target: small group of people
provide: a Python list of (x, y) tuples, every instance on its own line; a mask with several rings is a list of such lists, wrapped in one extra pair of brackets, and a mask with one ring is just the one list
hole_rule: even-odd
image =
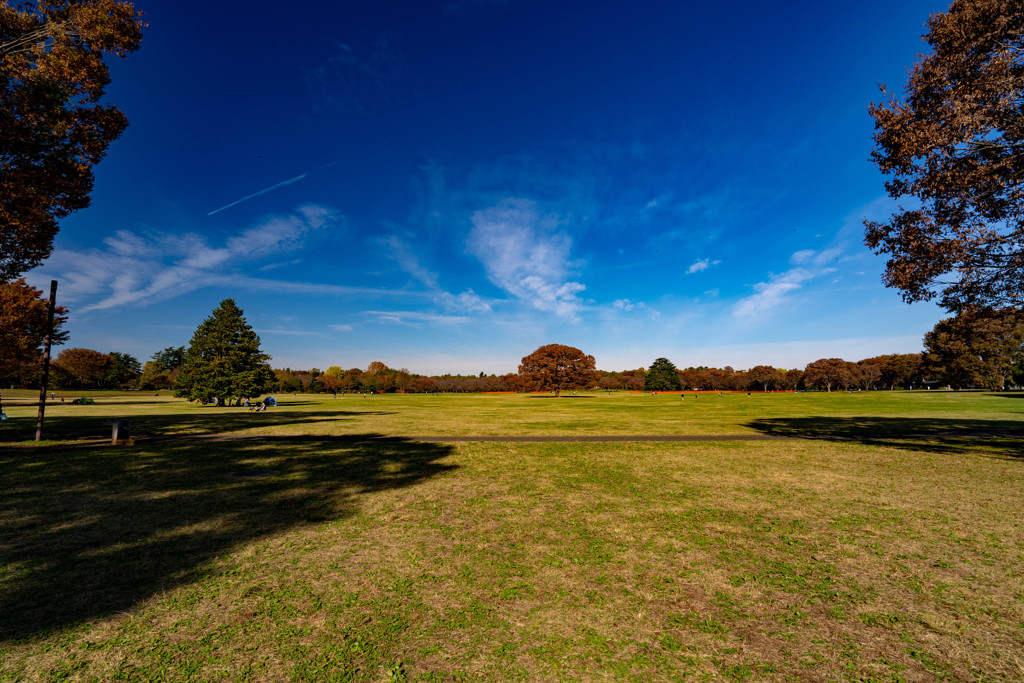
[(272, 397), (266, 397), (261, 401), (257, 402), (254, 406), (250, 407), (250, 402), (248, 398), (244, 399), (243, 407), (247, 408), (252, 412), (265, 412), (268, 407), (277, 406), (276, 400)]
[[(684, 392), (680, 394), (680, 396), (681, 400), (685, 400), (685, 392)], [(694, 399), (696, 399), (698, 395), (698, 392), (694, 391)], [(722, 396), (722, 392), (718, 392), (718, 397), (721, 398)]]

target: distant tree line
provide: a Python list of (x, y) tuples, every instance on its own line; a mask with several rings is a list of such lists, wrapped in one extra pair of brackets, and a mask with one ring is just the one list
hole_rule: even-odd
[[(940, 385), (956, 388), (1002, 388), (1005, 384), (1024, 385), (1024, 355), (1009, 357), (972, 351), (967, 343), (950, 343), (952, 321), (943, 321), (927, 338), (928, 347), (925, 353), (883, 355), (852, 362), (837, 358), (821, 358), (798, 370), (759, 365), (746, 370), (700, 366), (678, 369), (668, 359), (658, 358), (647, 368), (619, 371), (598, 370), (578, 388), (611, 391), (758, 391), (811, 390), (829, 391), (906, 389)], [(288, 393), (460, 393), (547, 391), (516, 373), (463, 375), (459, 374), (421, 375), (376, 361), (365, 369), (331, 366), (325, 371), (314, 367), (308, 370), (273, 369), (273, 379), (262, 387), (262, 391)], [(131, 354), (76, 348), (62, 350), (52, 362), (52, 386), (56, 389), (126, 389), (151, 390), (172, 389), (188, 359), (185, 346), (159, 350), (142, 366)]]
[(498, 375), (481, 373), (477, 375), (455, 375), (451, 374), (428, 376), (412, 373), (407, 369), (394, 369), (376, 360), (365, 370), (358, 368), (343, 369), (339, 366), (331, 366), (325, 371), (315, 368), (308, 370), (274, 369), (276, 380), (273, 389), (280, 392), (305, 393), (424, 393), (446, 392), (453, 393), (506, 392), (519, 390), (519, 377), (515, 374)]
[[(659, 358), (648, 368), (620, 371), (593, 370), (592, 376), (578, 384), (578, 388), (612, 391), (770, 391), (805, 389), (828, 391), (855, 389), (871, 390), (921, 387), (925, 378), (922, 354), (893, 354), (851, 362), (840, 359), (821, 359), (809, 364), (803, 369), (783, 369), (761, 364), (748, 370), (735, 370), (731, 367), (718, 368), (702, 367), (678, 369), (667, 359)], [(344, 370), (336, 366), (324, 371), (314, 368), (310, 370), (275, 369), (274, 373), (277, 379), (275, 390), (282, 392), (309, 393), (418, 393), (451, 392), (455, 393), (553, 391), (534, 381), (528, 381), (520, 374), (437, 375), (429, 376), (411, 373), (406, 369), (395, 370), (380, 362), (374, 362), (365, 370), (355, 368)]]
[(836, 358), (819, 359), (800, 369), (775, 368), (769, 365), (758, 365), (746, 370), (736, 370), (730, 366), (719, 368), (701, 366), (678, 369), (666, 358), (655, 359), (648, 371), (642, 368), (620, 372), (599, 372), (598, 388), (609, 390), (632, 390), (663, 391), (682, 390), (705, 391), (771, 391), (813, 389), (826, 391), (856, 388), (865, 390), (907, 388), (921, 385), (923, 378), (922, 354), (892, 354), (852, 362)]
[[(269, 391), (301, 393), (391, 393), (560, 391), (567, 389), (646, 391), (687, 391), (872, 390), (939, 386), (992, 389), (1024, 385), (1024, 314), (1016, 308), (974, 309), (940, 321), (924, 338), (924, 353), (880, 355), (853, 362), (838, 358), (822, 358), (794, 370), (758, 364), (746, 370), (700, 366), (678, 369), (668, 358), (656, 358), (649, 367), (618, 371), (596, 370), (593, 358), (574, 348), (551, 343), (524, 357), (518, 373), (421, 375), (377, 361), (365, 368), (271, 369), (255, 335), (232, 300), (228, 299), (199, 327), (189, 346), (168, 347), (154, 353), (144, 365), (128, 353), (76, 348), (63, 349), (52, 361), (51, 387), (66, 390), (129, 389), (150, 390), (173, 389), (177, 395), (199, 400), (253, 397)], [(19, 309), (24, 320), (13, 320), (14, 307), (0, 307), (0, 332), (0, 386), (38, 386), (44, 308), (37, 291), (20, 281), (0, 286), (0, 300), (22, 298), (40, 303)], [(65, 316), (63, 309), (57, 314), (55, 341), (61, 344), (68, 336), (62, 328)], [(11, 333), (18, 323), (21, 334)]]

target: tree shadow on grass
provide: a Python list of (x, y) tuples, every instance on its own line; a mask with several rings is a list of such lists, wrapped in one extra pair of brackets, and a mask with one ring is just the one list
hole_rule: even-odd
[(458, 468), (441, 461), (452, 453), (452, 446), (412, 442), (399, 438), (366, 434), (343, 443), (311, 439), (280, 441), (272, 437), (257, 441), (205, 443), (183, 442), (128, 449), (28, 449), (0, 454), (0, 637), (0, 642), (31, 637), (123, 611), (161, 591), (203, 577), (210, 561), (248, 543), (303, 525), (343, 519), (358, 511), (361, 496), (382, 490), (409, 487)]
[[(294, 412), (273, 407), (264, 412), (256, 413), (243, 408), (202, 409), (197, 407), (194, 411), (159, 414), (142, 414), (132, 416), (132, 434), (139, 436), (162, 436), (195, 433), (227, 433), (266, 427), (289, 426), (350, 420), (365, 416), (394, 414), (390, 411), (359, 411), (327, 410)], [(104, 415), (90, 414), (77, 415), (69, 414), (47, 415), (44, 424), (44, 437), (48, 440), (83, 439), (111, 436), (110, 419), (120, 416), (115, 408)], [(10, 418), (0, 430), (0, 442), (26, 441), (35, 438), (36, 417)]]
[(968, 451), (1018, 459), (1024, 457), (1024, 421), (941, 418), (890, 418), (875, 416), (847, 417), (818, 416), (814, 417), (784, 417), (759, 419), (746, 423), (748, 427), (769, 435), (833, 441), (852, 441), (939, 454), (962, 454)]

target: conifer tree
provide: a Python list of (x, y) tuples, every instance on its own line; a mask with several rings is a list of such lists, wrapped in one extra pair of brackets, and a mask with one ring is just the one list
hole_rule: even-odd
[(682, 388), (681, 381), (674, 364), (666, 358), (658, 358), (653, 362), (644, 379), (644, 389), (650, 391), (661, 391), (678, 390)]
[(260, 350), (260, 339), (247, 323), (240, 309), (231, 298), (223, 300), (209, 317), (198, 327), (191, 340), (185, 365), (174, 383), (174, 395), (196, 401), (202, 401), (217, 398), (222, 404), (233, 398), (254, 397), (269, 389), (276, 380), (268, 361), (270, 356)]

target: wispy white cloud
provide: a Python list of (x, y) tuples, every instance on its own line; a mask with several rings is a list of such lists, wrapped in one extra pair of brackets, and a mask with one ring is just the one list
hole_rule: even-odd
[(490, 312), (492, 308), (489, 303), (470, 289), (456, 295), (447, 291), (440, 286), (437, 274), (423, 266), (408, 244), (396, 236), (392, 235), (381, 239), (381, 243), (387, 248), (391, 257), (402, 269), (410, 274), (424, 286), (433, 296), (435, 301), (450, 311), (476, 312), (483, 313)]
[(738, 301), (733, 308), (732, 314), (736, 319), (747, 321), (762, 318), (788, 303), (792, 293), (800, 289), (807, 282), (836, 270), (829, 265), (840, 257), (841, 250), (834, 248), (819, 251), (811, 250), (802, 250), (794, 253), (790, 260), (794, 267), (780, 274), (770, 276), (767, 281), (758, 283), (753, 286), (755, 293)]
[(687, 274), (694, 274), (706, 270), (711, 266), (717, 265), (722, 262), (719, 260), (711, 260), (706, 258), (696, 261), (687, 268)]
[(346, 324), (332, 324), (327, 326), (330, 329), (341, 332), (350, 332), (354, 329), (352, 325)]
[(619, 299), (612, 302), (611, 307), (617, 311), (626, 312), (634, 312), (642, 314), (651, 319), (658, 319), (662, 314), (657, 310), (649, 306), (645, 303), (631, 300), (627, 298)]
[(299, 259), (294, 259), (289, 261), (270, 264), (265, 265), (257, 269), (262, 272), (273, 270), (283, 267), (286, 267), (292, 265), (296, 265), (302, 261)]
[(322, 333), (314, 331), (286, 329), (272, 329), (263, 328), (253, 330), (260, 335), (273, 334), (291, 336), (317, 336)]
[(242, 275), (226, 276), (222, 282), (213, 283), (263, 291), (301, 294), (354, 297), (376, 297), (410, 299), (428, 299), (427, 293), (400, 289), (386, 289), (327, 284), (310, 282), (277, 280), (262, 278), (247, 277)]
[(102, 248), (83, 251), (57, 250), (46, 265), (47, 271), (59, 273), (64, 284), (64, 297), (71, 302), (87, 302), (76, 311), (82, 313), (128, 305), (148, 305), (205, 287), (214, 286), (252, 287), (278, 290), (314, 287), (323, 292), (326, 286), (265, 280), (234, 272), (234, 268), (299, 247), (309, 233), (338, 223), (342, 217), (336, 211), (322, 206), (306, 205), (289, 215), (272, 218), (227, 238), (221, 246), (212, 245), (203, 237), (193, 234), (141, 234), (123, 230), (106, 239)]
[(467, 244), (469, 251), (481, 261), (491, 282), (539, 310), (553, 313), (568, 320), (576, 321), (583, 302), (577, 295), (586, 289), (583, 284), (569, 280), (571, 238), (559, 229), (558, 216), (540, 214), (534, 201), (523, 199), (507, 199), (493, 207), (477, 211), (470, 217), (473, 225)]
[(410, 325), (421, 323), (447, 325), (469, 323), (472, 319), (466, 316), (443, 315), (411, 311), (364, 311), (365, 315), (376, 317), (379, 321)]

